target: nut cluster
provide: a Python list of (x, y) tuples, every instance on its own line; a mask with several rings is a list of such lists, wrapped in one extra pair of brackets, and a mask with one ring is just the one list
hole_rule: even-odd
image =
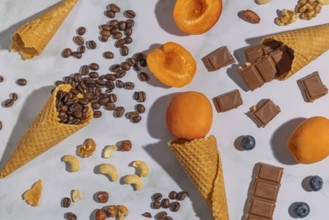
[(280, 15), (275, 19), (275, 23), (278, 25), (283, 26), (293, 23), (297, 20), (298, 16), (294, 11), (286, 9), (284, 9), (280, 11)]
[(306, 20), (310, 20), (315, 17), (321, 12), (322, 6), (317, 0), (300, 0), (296, 6), (295, 10), (297, 14), (298, 12), (299, 14), (299, 18), (302, 19)]
[(92, 155), (96, 149), (96, 144), (92, 138), (87, 138), (81, 146), (79, 147), (78, 152), (79, 156), (80, 156), (84, 158), (88, 157)]

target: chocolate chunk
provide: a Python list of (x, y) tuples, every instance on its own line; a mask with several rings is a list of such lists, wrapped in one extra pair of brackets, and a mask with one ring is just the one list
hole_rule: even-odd
[(281, 110), (280, 110), (279, 106), (275, 105), (273, 101), (269, 99), (265, 99), (267, 100), (264, 100), (250, 111), (251, 114), (254, 118), (260, 125), (261, 127), (265, 127)]
[(280, 183), (283, 173), (283, 168), (281, 168), (263, 163), (260, 163), (259, 166), (258, 174), (257, 175), (259, 179), (261, 179), (274, 182), (276, 183)]
[(264, 83), (264, 81), (257, 69), (253, 65), (249, 65), (244, 68), (240, 68), (240, 72), (242, 77), (250, 90), (252, 91), (257, 88), (262, 86)]
[(279, 75), (290, 71), (292, 66), (293, 56), (290, 54), (293, 53), (288, 51), (291, 50), (286, 47), (280, 47), (280, 48), (276, 50), (271, 53), (271, 56), (276, 65), (277, 70)]
[(256, 63), (255, 64), (256, 68), (259, 72), (261, 76), (264, 81), (264, 82), (268, 82), (274, 79), (277, 74), (276, 68), (274, 63), (270, 56), (268, 56), (263, 59), (260, 60)]
[(305, 95), (307, 99), (307, 101), (312, 102), (317, 99), (327, 94), (328, 93), (328, 89), (326, 87), (322, 82), (320, 76), (318, 72), (315, 72), (299, 80), (298, 82), (301, 86), (305, 93)]
[(230, 110), (239, 106), (243, 104), (239, 90), (235, 90), (231, 91), (222, 95), (218, 96), (212, 99), (216, 108), (217, 112), (224, 112)]
[(272, 201), (276, 201), (279, 190), (279, 185), (276, 183), (259, 179), (255, 182), (254, 189), (254, 196), (261, 197), (259, 198), (267, 199)]
[(213, 71), (218, 70), (223, 67), (227, 66), (227, 65), (235, 63), (235, 61), (233, 57), (225, 45), (222, 47), (217, 49), (211, 53), (202, 58), (202, 60), (204, 64), (208, 71)]
[(270, 219), (273, 216), (275, 205), (273, 202), (257, 198), (253, 198), (251, 202), (251, 204), (249, 212), (252, 215), (254, 215)]
[(249, 47), (246, 49), (244, 51), (246, 58), (247, 61), (249, 62), (253, 62), (257, 60), (259, 58), (264, 55), (263, 47), (265, 46), (261, 45), (255, 45), (257, 46), (253, 46)]

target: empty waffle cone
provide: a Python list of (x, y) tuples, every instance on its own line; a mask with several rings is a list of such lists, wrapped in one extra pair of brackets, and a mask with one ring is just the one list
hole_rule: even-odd
[(85, 126), (93, 119), (92, 107), (88, 106), (87, 119), (81, 123), (77, 125), (72, 125), (61, 123), (59, 122), (58, 113), (56, 109), (56, 97), (59, 90), (69, 92), (72, 86), (64, 84), (58, 86), (52, 93), (46, 104), (41, 111), (32, 124), (26, 132), (16, 148), (0, 172), (0, 178), (3, 178), (35, 158), (66, 138)]
[(59, 3), (48, 11), (31, 21), (19, 28), (14, 34), (12, 38), (12, 42), (11, 51), (18, 51), (24, 59), (32, 59), (35, 55), (40, 55), (50, 40), (58, 29), (78, 0), (64, 0), (60, 3)]
[(288, 78), (302, 68), (325, 52), (329, 49), (329, 24), (324, 24), (306, 28), (294, 30), (272, 35), (264, 38), (261, 43), (265, 43), (274, 40), (282, 43), (292, 49), (294, 53), (294, 57), (290, 71), (278, 77), (283, 80)]
[(215, 220), (229, 220), (227, 203), (221, 161), (215, 136), (212, 135), (206, 138), (197, 139), (189, 142), (187, 141), (175, 140), (168, 143), (169, 146), (192, 181), (194, 185), (212, 211)]

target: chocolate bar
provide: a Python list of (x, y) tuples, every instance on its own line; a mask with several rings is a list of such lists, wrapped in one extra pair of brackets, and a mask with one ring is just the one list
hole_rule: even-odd
[(269, 53), (278, 48), (278, 47), (282, 44), (276, 41), (271, 41), (264, 44), (248, 47), (248, 48), (244, 50), (245, 55), (247, 60), (247, 62), (253, 62), (260, 58), (261, 57)]
[(240, 72), (242, 77), (250, 90), (252, 91), (257, 88), (262, 86), (264, 84), (264, 80), (263, 79), (256, 68), (252, 65), (250, 65), (240, 69)]
[(218, 70), (223, 67), (227, 66), (227, 65), (235, 63), (235, 60), (225, 45), (222, 47), (217, 49), (211, 53), (204, 57), (202, 59), (203, 62), (208, 71), (213, 71)]
[(253, 107), (250, 113), (254, 118), (260, 125), (261, 127), (265, 127), (281, 110), (280, 110), (279, 106), (275, 105), (273, 101), (269, 99), (265, 99), (267, 100), (264, 100), (259, 104), (257, 106)]
[(281, 184), (281, 180), (283, 173), (283, 168), (278, 167), (263, 163), (259, 163), (258, 171), (255, 177), (254, 185), (250, 200), (248, 213), (246, 215), (246, 220), (272, 220), (276, 202), (278, 194)]
[(221, 95), (214, 98), (213, 99), (214, 104), (216, 108), (217, 112), (224, 112), (230, 110), (239, 106), (243, 104), (239, 90), (234, 90), (227, 93)]
[(327, 94), (328, 93), (328, 89), (326, 87), (322, 82), (320, 76), (318, 72), (315, 72), (299, 80), (299, 82), (303, 89), (305, 93), (306, 97), (309, 102), (312, 102), (317, 99)]

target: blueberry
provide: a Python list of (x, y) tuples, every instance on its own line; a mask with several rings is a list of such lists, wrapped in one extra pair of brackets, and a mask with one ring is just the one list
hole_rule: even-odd
[(299, 202), (295, 207), (295, 209), (294, 209), (297, 216), (302, 218), (307, 216), (307, 214), (308, 216), (310, 212), (310, 208), (307, 203), (303, 202)]
[(246, 150), (250, 150), (254, 148), (256, 143), (255, 144), (255, 140), (253, 136), (249, 135), (245, 135), (241, 140), (241, 144), (242, 148), (244, 148)]
[(313, 191), (318, 191), (322, 188), (323, 184), (323, 181), (321, 177), (317, 176), (313, 176), (310, 181), (310, 186)]

